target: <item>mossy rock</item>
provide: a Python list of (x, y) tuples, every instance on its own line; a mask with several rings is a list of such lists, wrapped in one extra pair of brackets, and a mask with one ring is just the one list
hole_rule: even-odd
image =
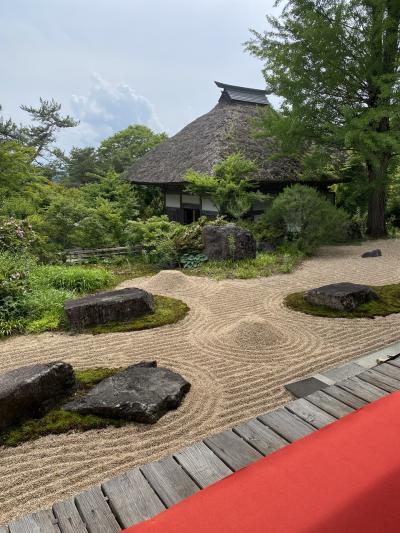
[(102, 380), (115, 374), (121, 370), (120, 368), (91, 368), (91, 369), (75, 371), (78, 387), (77, 391), (72, 395), (66, 398), (54, 408), (41, 417), (35, 418), (27, 419), (12, 427), (0, 433), (0, 445), (8, 447), (13, 447), (27, 441), (35, 440), (46, 435), (53, 434), (62, 434), (71, 431), (84, 431), (104, 428), (109, 426), (120, 427), (129, 423), (124, 420), (104, 418), (92, 415), (82, 415), (65, 411), (62, 409), (62, 405), (71, 400), (84, 395), (92, 388)]
[(400, 312), (400, 284), (391, 284), (393, 285), (373, 286), (369, 286), (378, 296), (380, 300), (374, 300), (363, 304), (351, 311), (343, 311), (337, 310), (324, 306), (318, 306), (307, 303), (304, 299), (304, 292), (294, 293), (290, 294), (285, 298), (284, 302), (287, 307), (293, 310), (307, 314), (316, 316), (334, 318), (370, 318), (372, 319), (378, 316), (385, 316)]
[(146, 314), (131, 321), (125, 322), (111, 322), (106, 324), (84, 328), (81, 332), (95, 334), (110, 333), (125, 332), (143, 330), (159, 327), (166, 325), (175, 323), (183, 319), (189, 311), (189, 307), (185, 303), (180, 300), (168, 297), (158, 295), (154, 295), (155, 307), (154, 312)]

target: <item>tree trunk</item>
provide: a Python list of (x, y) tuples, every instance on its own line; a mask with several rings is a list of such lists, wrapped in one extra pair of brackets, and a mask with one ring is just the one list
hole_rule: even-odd
[(386, 194), (384, 189), (375, 189), (371, 191), (369, 198), (368, 207), (367, 234), (373, 238), (385, 237), (387, 234), (385, 220), (385, 216)]
[(387, 234), (385, 218), (386, 202), (386, 188), (376, 171), (371, 165), (368, 165), (368, 174), (371, 187), (368, 203), (367, 233), (369, 237), (376, 238), (385, 237)]

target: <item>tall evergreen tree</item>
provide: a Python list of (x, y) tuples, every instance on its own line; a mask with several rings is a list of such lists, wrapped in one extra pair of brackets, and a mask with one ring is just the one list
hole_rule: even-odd
[(276, 136), (281, 142), (282, 154), (299, 157), (304, 169), (310, 168), (315, 172), (318, 166), (331, 170), (339, 167), (343, 161), (341, 155), (363, 161), (361, 172), (368, 188), (368, 234), (374, 238), (386, 235), (385, 218), (386, 193), (390, 174), (400, 152), (400, 87), (399, 78), (400, 0), (289, 0), (279, 18), (267, 17), (272, 29), (263, 33), (253, 32), (253, 38), (247, 45), (248, 50), (265, 62), (264, 75), (269, 91), (284, 98), (280, 113), (269, 110), (264, 118), (266, 134)]

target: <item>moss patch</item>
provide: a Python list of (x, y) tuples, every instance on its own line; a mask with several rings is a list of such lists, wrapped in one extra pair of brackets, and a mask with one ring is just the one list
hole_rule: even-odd
[(57, 406), (43, 416), (26, 420), (5, 431), (0, 434), (0, 444), (9, 447), (13, 447), (27, 441), (34, 440), (46, 435), (53, 434), (60, 434), (72, 431), (84, 431), (104, 428), (108, 426), (120, 427), (127, 424), (126, 420), (105, 418), (92, 415), (81, 415), (77, 413), (68, 412), (61, 409), (62, 405), (73, 399), (86, 393), (104, 378), (110, 377), (122, 369), (116, 368), (93, 368), (85, 370), (75, 371), (78, 384), (77, 390), (70, 396), (66, 398)]
[(370, 287), (376, 292), (379, 297), (379, 301), (372, 301), (361, 305), (352, 311), (341, 311), (329, 308), (325, 306), (315, 306), (304, 301), (303, 292), (289, 294), (284, 301), (286, 306), (294, 310), (308, 314), (322, 317), (337, 318), (373, 318), (377, 316), (386, 316), (391, 314), (400, 312), (400, 284), (392, 284), (394, 285), (374, 286)]
[(184, 318), (189, 310), (188, 306), (180, 300), (164, 296), (154, 295), (155, 305), (155, 311), (129, 322), (117, 322), (86, 328), (82, 332), (96, 334), (119, 332), (124, 332), (142, 330), (153, 328), (175, 323)]

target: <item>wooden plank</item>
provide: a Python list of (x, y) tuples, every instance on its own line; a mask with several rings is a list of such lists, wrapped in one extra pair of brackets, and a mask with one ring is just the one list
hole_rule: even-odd
[(340, 418), (355, 411), (354, 409), (346, 404), (328, 395), (322, 391), (318, 391), (306, 397), (306, 400), (310, 402), (318, 407), (336, 418)]
[(400, 381), (400, 367), (397, 367), (392, 365), (388, 363), (383, 363), (373, 368), (374, 371), (378, 372), (391, 377)]
[(102, 487), (105, 494), (109, 499), (109, 504), (114, 514), (118, 519), (120, 524), (125, 528), (152, 517), (166, 509), (141, 472), (139, 468), (135, 468), (104, 483)]
[(316, 428), (319, 429), (337, 420), (332, 416), (314, 405), (303, 398), (288, 403), (285, 408), (310, 424)]
[(288, 442), (268, 427), (256, 419), (254, 419), (233, 428), (233, 431), (243, 438), (247, 442), (259, 451), (262, 455), (267, 455), (288, 444)]
[(65, 500), (67, 501), (58, 502), (53, 505), (53, 512), (58, 521), (59, 526), (62, 532), (63, 533), (87, 533), (87, 529), (85, 525), (73, 500)]
[(212, 436), (204, 440), (205, 444), (230, 468), (235, 471), (240, 469), (257, 460), (263, 457), (262, 455), (236, 434), (229, 430)]
[(368, 404), (368, 402), (352, 394), (351, 393), (340, 388), (335, 385), (332, 385), (324, 389), (324, 394), (326, 394), (333, 398), (334, 398), (351, 407), (356, 410)]
[(386, 363), (397, 367), (400, 368), (400, 357), (397, 357), (393, 359), (389, 359)]
[(358, 377), (362, 380), (373, 385), (382, 389), (388, 392), (395, 392), (399, 390), (400, 386), (400, 382), (393, 378), (380, 373), (375, 371), (371, 369), (361, 373)]
[(189, 475), (193, 478), (200, 487), (203, 488), (215, 482), (224, 478), (232, 473), (232, 470), (221, 461), (203, 442), (199, 442), (180, 451), (174, 454), (175, 458)]
[(337, 386), (369, 402), (375, 401), (385, 396), (387, 392), (383, 390), (361, 380), (357, 377), (353, 377), (336, 383)]
[(268, 426), (281, 436), (290, 442), (292, 442), (309, 434), (316, 430), (315, 428), (296, 416), (290, 413), (283, 408), (279, 408), (264, 415), (257, 417), (259, 421)]
[(95, 487), (81, 493), (75, 498), (75, 502), (80, 513), (85, 523), (89, 533), (118, 533), (121, 529), (108, 504), (100, 487)]
[(9, 524), (10, 533), (60, 533), (60, 530), (56, 522), (56, 520), (51, 510), (45, 510), (43, 511), (36, 512), (21, 519), (13, 522)]
[(154, 490), (160, 498), (166, 507), (170, 507), (185, 498), (197, 492), (199, 488), (177, 462), (171, 457), (166, 458), (143, 466), (140, 469)]

